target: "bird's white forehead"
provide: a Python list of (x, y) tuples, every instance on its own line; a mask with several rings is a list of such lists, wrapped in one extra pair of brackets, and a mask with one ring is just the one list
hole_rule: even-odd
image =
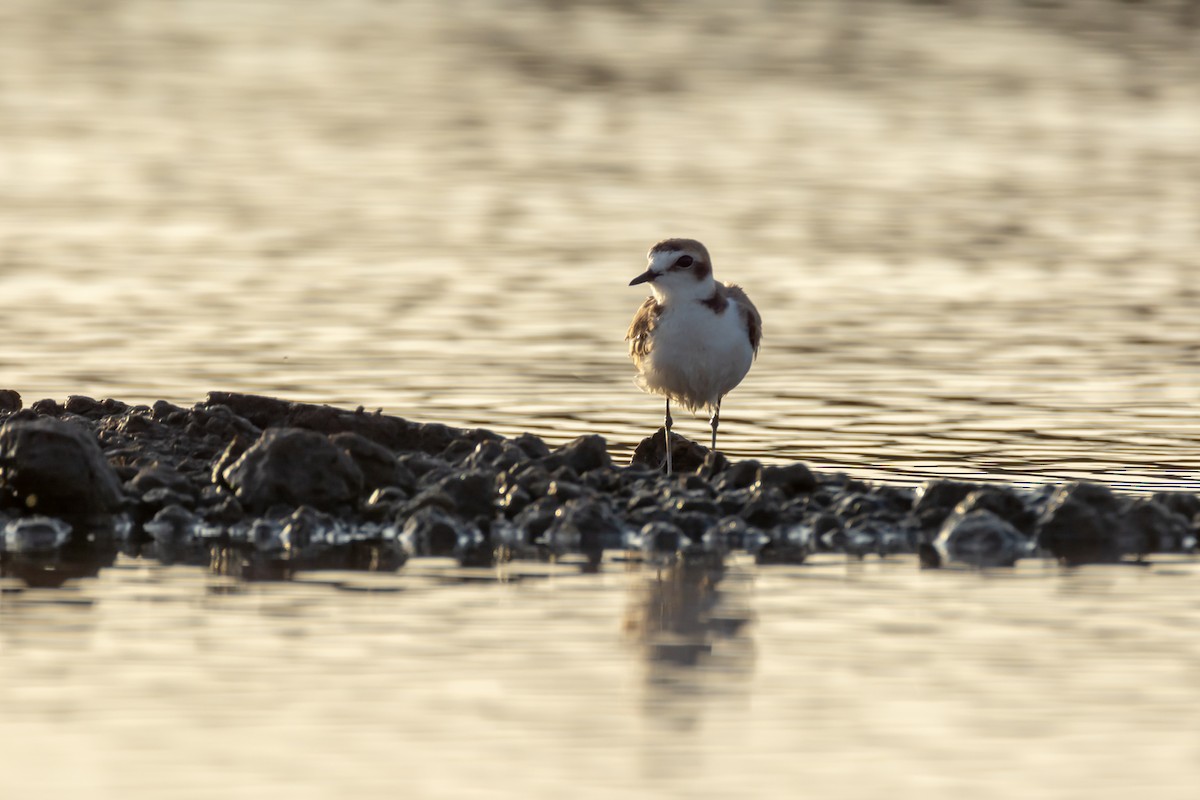
[(685, 251), (679, 250), (659, 250), (649, 254), (649, 268), (657, 273), (665, 272), (679, 257)]

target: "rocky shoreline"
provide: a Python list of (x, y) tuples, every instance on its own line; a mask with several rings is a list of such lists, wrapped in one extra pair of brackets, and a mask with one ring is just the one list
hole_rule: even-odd
[(203, 566), (248, 579), (283, 579), (302, 569), (398, 570), (412, 557), (449, 556), (470, 567), (514, 559), (576, 559), (584, 570), (595, 568), (607, 549), (653, 558), (719, 565), (728, 551), (749, 551), (759, 564), (801, 563), (814, 552), (834, 552), (857, 558), (917, 553), (923, 566), (1008, 567), (1023, 558), (1054, 558), (1066, 564), (1135, 560), (1157, 552), (1195, 552), (1200, 521), (1200, 497), (1186, 492), (1127, 497), (1094, 483), (1073, 483), (1025, 491), (1006, 486), (936, 480), (913, 488), (870, 484), (839, 474), (812, 473), (805, 465), (765, 466), (751, 460), (731, 462), (684, 438), (673, 442), (677, 474), (668, 478), (655, 468), (663, 456), (662, 431), (640, 443), (629, 466), (613, 464), (602, 436), (587, 435), (554, 450), (533, 434), (508, 439), (485, 429), (466, 430), (372, 413), (217, 391), (190, 409), (160, 401), (150, 406), (72, 396), (63, 403), (41, 399), (25, 409), (17, 392), (0, 389), (0, 573), (37, 585), (57, 585), (72, 577), (94, 575), (121, 554)]

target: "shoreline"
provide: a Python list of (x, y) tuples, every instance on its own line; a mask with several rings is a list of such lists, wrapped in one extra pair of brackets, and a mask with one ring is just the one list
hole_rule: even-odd
[(607, 551), (624, 550), (649, 560), (682, 560), (719, 567), (728, 553), (744, 550), (760, 564), (799, 564), (815, 553), (840, 553), (852, 558), (916, 553), (925, 568), (954, 563), (980, 568), (1008, 567), (1025, 558), (1053, 558), (1065, 564), (1134, 562), (1151, 553), (1195, 553), (1200, 522), (1200, 496), (1182, 491), (1130, 496), (1096, 483), (1077, 482), (1024, 489), (1005, 484), (936, 480), (913, 486), (863, 482), (839, 473), (815, 473), (802, 463), (765, 466), (753, 460), (731, 461), (681, 437), (675, 443), (676, 474), (668, 478), (652, 467), (663, 459), (662, 431), (640, 442), (629, 465), (614, 465), (603, 437), (588, 434), (555, 449), (530, 433), (509, 439), (486, 429), (466, 429), (248, 394), (213, 392), (189, 409), (159, 401), (150, 406), (72, 396), (65, 401), (39, 400), (26, 409), (16, 391), (0, 392), (0, 573), (54, 586), (71, 577), (94, 574), (121, 554), (196, 565), (248, 579), (282, 579), (307, 569), (397, 570), (413, 557), (450, 556), (465, 566), (489, 566), (506, 560), (574, 560), (593, 570)]

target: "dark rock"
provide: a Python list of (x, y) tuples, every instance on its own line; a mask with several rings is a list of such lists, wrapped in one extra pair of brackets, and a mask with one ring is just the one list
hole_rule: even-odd
[(205, 519), (213, 523), (221, 525), (232, 525), (245, 517), (245, 510), (237, 498), (230, 494), (226, 493), (215, 502), (205, 507), (202, 512)]
[(1029, 555), (1030, 547), (1028, 538), (1009, 522), (989, 510), (976, 509), (960, 513), (956, 512), (945, 521), (933, 545), (937, 555), (936, 563), (931, 563), (927, 554), (922, 552), (922, 561), (930, 566), (958, 563), (980, 568), (1003, 567), (1013, 567), (1019, 558)]
[(105, 458), (93, 434), (81, 425), (49, 418), (30, 421), (10, 420), (0, 427), (0, 504), (9, 504), (28, 510), (58, 516), (109, 514), (119, 509), (124, 501), (120, 482)]
[(362, 474), (364, 489), (369, 490), (390, 486), (399, 486), (410, 492), (415, 488), (416, 480), (411, 471), (400, 463), (392, 451), (355, 433), (343, 432), (329, 436), (330, 441), (349, 455)]
[(971, 492), (983, 487), (976, 484), (946, 480), (939, 480), (924, 483), (917, 488), (912, 506), (912, 513), (922, 527), (926, 529), (938, 528), (958, 503), (965, 499)]
[(762, 466), (758, 461), (746, 459), (732, 464), (721, 474), (715, 483), (715, 487), (718, 492), (726, 492), (738, 489), (749, 488), (760, 482), (762, 475)]
[(442, 478), (450, 468), (448, 464), (439, 458), (421, 452), (401, 454), (398, 458), (399, 463), (417, 478), (418, 485), (423, 481), (427, 475), (437, 475), (434, 480)]
[(583, 487), (578, 483), (565, 480), (552, 480), (547, 489), (546, 496), (553, 498), (560, 503), (564, 503), (570, 500), (577, 499), (583, 495)]
[(18, 392), (8, 389), (2, 389), (0, 392), (0, 412), (13, 413), (22, 410), (22, 402), (21, 397)]
[(34, 402), (31, 406), (32, 411), (41, 416), (58, 417), (62, 415), (63, 411), (62, 407), (54, 400), (49, 398), (45, 398)]
[(754, 551), (760, 544), (759, 539), (762, 535), (761, 531), (748, 525), (745, 521), (737, 517), (726, 517), (719, 520), (716, 526), (710, 529), (706, 536), (715, 540), (714, 546), (725, 551), (744, 549)]
[(63, 409), (68, 413), (73, 414), (95, 420), (105, 415), (107, 411), (101, 403), (89, 397), (76, 395), (71, 395), (67, 399)]
[(210, 392), (204, 407), (223, 405), (261, 429), (272, 427), (290, 427), (307, 429), (330, 435), (346, 431), (357, 433), (396, 452), (418, 451), (431, 455), (440, 453), (456, 440), (465, 438), (475, 442), (498, 438), (496, 434), (482, 429), (462, 430), (438, 424), (421, 424), (390, 416), (338, 409), (332, 407), (290, 402), (275, 398), (227, 392)]
[[(704, 464), (710, 450), (677, 434), (672, 434), (672, 468), (676, 473), (697, 472)], [(662, 469), (665, 464), (664, 430), (660, 428), (655, 434), (642, 440), (635, 449), (630, 461), (630, 465), (644, 467), (651, 469)]]
[(404, 523), (401, 538), (408, 550), (416, 556), (449, 556), (461, 559), (464, 553), (480, 545), (483, 539), (481, 531), (474, 524), (457, 519), (438, 507), (425, 507), (410, 515)]
[(1122, 541), (1124, 537), (1121, 502), (1106, 486), (1081, 482), (1068, 484), (1056, 489), (1051, 496), (1036, 525), (1037, 545), (1068, 564), (1116, 562), (1123, 552)]
[(194, 493), (183, 494), (167, 487), (159, 487), (145, 492), (141, 497), (141, 502), (145, 508), (158, 509), (171, 505), (178, 505), (190, 508), (194, 507), (196, 502)]
[(608, 454), (606, 440), (602, 436), (592, 435), (581, 436), (553, 451), (546, 461), (568, 466), (580, 475), (595, 469), (607, 468), (612, 465), (611, 458)]
[(153, 490), (160, 489), (168, 489), (180, 495), (187, 496), (194, 500), (197, 493), (190, 480), (173, 467), (156, 461), (151, 464), (141, 468), (128, 483), (126, 488), (135, 495), (142, 496)]
[(777, 529), (769, 537), (765, 537), (754, 552), (755, 562), (760, 565), (796, 565), (804, 563), (813, 546), (813, 538), (811, 529), (804, 526)]
[(1132, 501), (1124, 511), (1123, 520), (1127, 536), (1124, 551), (1138, 556), (1152, 552), (1177, 552), (1183, 550), (1194, 533), (1189, 518), (1169, 508), (1165, 505), (1151, 498), (1139, 498)]
[(541, 438), (529, 433), (524, 433), (512, 441), (519, 448), (531, 459), (539, 459), (550, 455), (550, 448)]
[(552, 498), (546, 497), (534, 501), (515, 516), (514, 522), (526, 544), (532, 544), (541, 539), (556, 519), (556, 514), (561, 505)]
[(696, 474), (704, 477), (710, 480), (724, 471), (729, 467), (731, 462), (723, 453), (711, 450), (705, 454), (704, 459), (700, 466), (696, 470)]
[(495, 478), (491, 473), (476, 470), (453, 473), (443, 478), (434, 485), (422, 491), (410, 503), (407, 510), (411, 513), (426, 507), (435, 506), (464, 519), (473, 519), (477, 517), (491, 518), (495, 510)]
[(811, 492), (817, 488), (818, 484), (815, 476), (805, 464), (798, 462), (783, 466), (767, 466), (762, 468), (760, 479), (764, 485), (780, 489), (787, 498), (798, 494)]
[(1150, 499), (1159, 504), (1168, 510), (1184, 517), (1189, 520), (1195, 518), (1200, 512), (1200, 496), (1193, 494), (1181, 492), (1160, 492), (1152, 495)]
[(363, 488), (363, 475), (349, 455), (331, 442), (329, 438), (313, 431), (289, 428), (273, 428), (267, 430), (235, 463), (224, 470), (221, 476), (246, 509), (261, 511), (276, 505), (295, 507), (306, 504), (321, 509), (329, 509), (354, 502)]
[(626, 546), (624, 527), (606, 502), (589, 499), (576, 499), (568, 502), (556, 511), (554, 522), (545, 534), (546, 542), (554, 553), (577, 552), (586, 555), (594, 561), (598, 561), (604, 550), (622, 548)]
[(708, 532), (712, 529), (715, 520), (714, 516), (696, 512), (684, 512), (674, 514), (670, 519), (681, 531), (690, 543), (701, 543)]
[(654, 521), (644, 525), (639, 532), (638, 537), (642, 550), (646, 556), (655, 559), (677, 554), (685, 545), (687, 541), (682, 531), (674, 524), (664, 521)]
[(363, 505), (363, 512), (373, 519), (381, 520), (394, 517), (406, 504), (408, 497), (399, 487), (390, 486), (375, 489)]
[(165, 564), (183, 562), (199, 562), (206, 551), (202, 543), (195, 536), (201, 520), (184, 507), (177, 505), (168, 505), (160, 510), (151, 520), (144, 525), (143, 529), (153, 540), (155, 547), (154, 555)]
[(234, 465), (244, 454), (251, 443), (239, 437), (231, 440), (218, 458), (214, 461), (210, 475), (212, 484), (220, 486), (228, 486), (225, 476), (228, 469)]
[(0, 532), (0, 552), (25, 555), (37, 555), (54, 553), (67, 546), (71, 539), (72, 526), (60, 519), (39, 515), (18, 518), (8, 522)]
[(987, 487), (973, 491), (954, 507), (954, 515), (965, 516), (974, 511), (987, 511), (1007, 522), (1027, 537), (1032, 537), (1037, 520), (1037, 515), (1031, 506), (1014, 490), (1006, 487)]

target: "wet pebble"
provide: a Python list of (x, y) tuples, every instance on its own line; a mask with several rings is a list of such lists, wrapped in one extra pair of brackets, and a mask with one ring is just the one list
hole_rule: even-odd
[(1039, 547), (1067, 564), (1116, 562), (1124, 550), (1124, 530), (1121, 501), (1111, 490), (1102, 485), (1085, 482), (1076, 482), (1057, 488), (1052, 494), (1036, 524), (1036, 540)]
[(926, 550), (922, 552), (922, 562), (928, 566), (937, 566), (957, 563), (980, 568), (1013, 567), (1018, 559), (1031, 555), (1031, 541), (1007, 520), (990, 511), (976, 508), (955, 513), (945, 521), (933, 544), (932, 551)]
[(233, 489), (242, 505), (251, 510), (264, 511), (275, 505), (297, 506), (307, 504), (318, 508), (329, 509), (354, 502), (363, 488), (363, 474), (350, 457), (327, 437), (314, 431), (292, 428), (272, 428), (263, 432), (262, 436), (223, 472), (224, 481)]

